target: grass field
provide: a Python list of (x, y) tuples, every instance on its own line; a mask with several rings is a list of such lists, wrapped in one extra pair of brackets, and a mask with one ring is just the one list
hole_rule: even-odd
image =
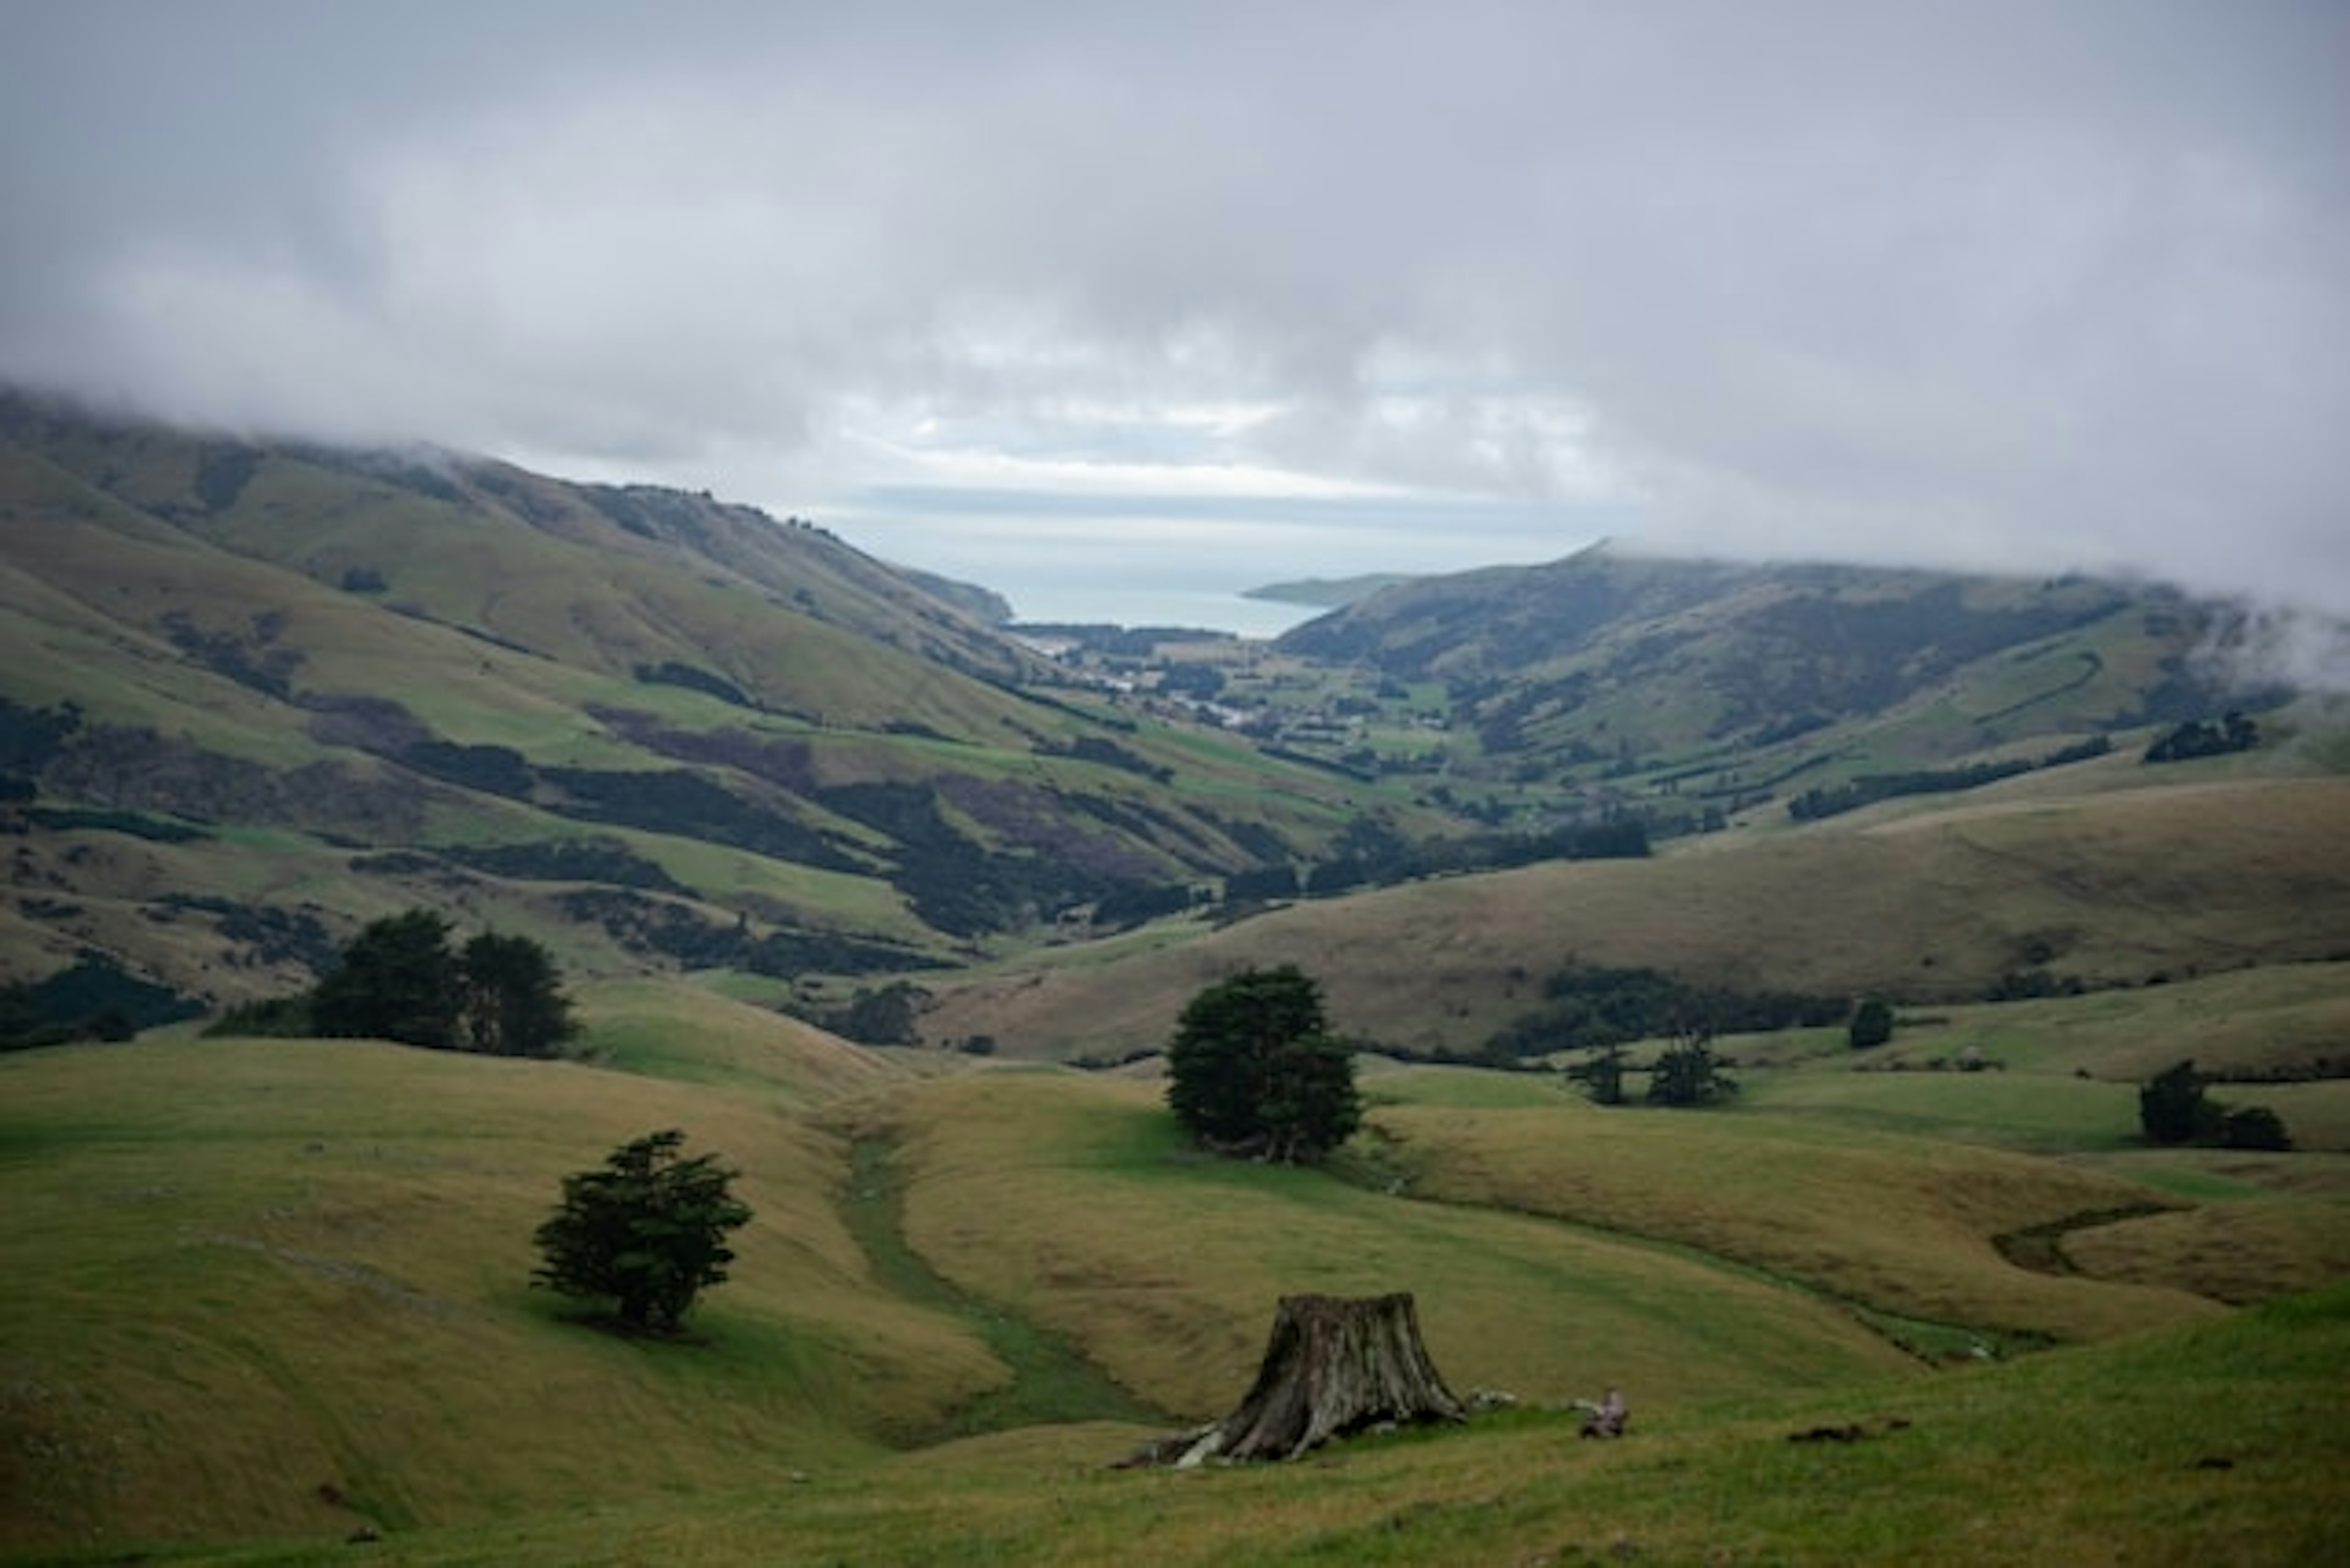
[[(1324, 1172), (1213, 1161), (1180, 1141), (1149, 1077), (854, 1049), (745, 1002), (653, 982), (598, 982), (582, 997), (596, 1066), (493, 1061), (357, 1043), (161, 1040), (0, 1056), (0, 1557), (9, 1561), (349, 1562), (360, 1531), (370, 1560), (407, 1563), (1336, 1562), (1575, 1561), (2302, 1562), (2349, 1550), (2350, 1085), (2221, 1085), (2220, 1096), (2273, 1104), (2314, 1150), (2284, 1155), (2137, 1147), (2129, 1069), (2209, 1026), (2246, 1017), (2239, 1066), (2305, 1051), (2334, 1014), (2341, 966), (2302, 964), (2121, 992), (1906, 1015), (1891, 1046), (1855, 1054), (1831, 1032), (1731, 1041), (1747, 1089), (1722, 1111), (1599, 1110), (1551, 1075), (1365, 1063), (1368, 1129)], [(1457, 1390), (1503, 1389), (1518, 1402), (1459, 1430), (1361, 1438), (1295, 1467), (1171, 1473), (1105, 1469), (1146, 1436), (1227, 1410), (1249, 1383), (1280, 1294), (1413, 1291), (1432, 1357)], [(528, 1279), (531, 1233), (565, 1175), (644, 1129), (673, 1124), (735, 1167), (756, 1217), (685, 1345), (625, 1343), (573, 1321)], [(1633, 1399), (1632, 1441), (1578, 1445), (1565, 1402), (1617, 1385)], [(1955, 1041), (1998, 1052), (2002, 1071), (1932, 1071)]]
[[(544, 1516), (396, 1535), (364, 1548), (364, 1560), (432, 1568), (799, 1562), (925, 1564), (1304, 1564), (1610, 1562), (1980, 1564), (2125, 1563), (2267, 1566), (2338, 1562), (2350, 1548), (2350, 1425), (2340, 1420), (2345, 1365), (2350, 1365), (2350, 1288), (2340, 1288), (2197, 1328), (1933, 1379), (1779, 1397), (1673, 1431), (1604, 1445), (1576, 1442), (1572, 1417), (1523, 1410), (1479, 1418), (1466, 1428), (1358, 1440), (1306, 1465), (1177, 1471), (1111, 1471), (1101, 1459), (1131, 1435), (1124, 1428), (1078, 1425), (1009, 1433), (853, 1469), (681, 1497), (599, 1498)], [(151, 1561), (250, 1564), (348, 1563), (363, 1554), (338, 1542), (159, 1552)]]
[[(581, 1496), (747, 1482), (785, 1467), (871, 1455), (879, 1432), (928, 1422), (1003, 1375), (977, 1340), (953, 1321), (878, 1293), (835, 1208), (837, 1144), (752, 1096), (583, 1068), (473, 1059), (355, 1043), (206, 1043), (35, 1053), (0, 1060), (0, 1169), (10, 1215), (0, 1254), (13, 1285), (0, 1309), (8, 1372), (0, 1420), (8, 1455), (0, 1543), (290, 1532), (446, 1521), (559, 1507)], [(739, 1166), (754, 1218), (733, 1282), (708, 1305), (706, 1348), (666, 1355), (563, 1322), (557, 1299), (528, 1288), (530, 1231), (552, 1206), (559, 1178), (649, 1127), (674, 1125)]]

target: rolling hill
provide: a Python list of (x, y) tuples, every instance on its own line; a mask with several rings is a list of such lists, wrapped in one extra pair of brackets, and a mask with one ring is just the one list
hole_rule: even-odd
[[(2163, 724), (2247, 703), (2275, 724), (2283, 691), (2228, 681), (2229, 610), (2154, 587), (1639, 560), (1602, 548), (1552, 565), (1393, 583), (1278, 642), (1169, 649), (1135, 675), (1047, 660), (988, 624), (1000, 600), (873, 560), (820, 528), (687, 492), (566, 483), (448, 452), (357, 452), (169, 430), (11, 393), (0, 408), (0, 770), (17, 840), (16, 898), (0, 903), (0, 974), (16, 983), (106, 988), (139, 1023), (302, 986), (364, 919), (422, 903), (540, 938), (582, 975), (734, 971), (827, 994), (1027, 955), (1116, 909), (1107, 930), (1298, 872), (1315, 892), (1490, 865), (1546, 864), (1473, 890), (1399, 896), (1484, 958), (1429, 969), (1442, 1010), (1483, 1027), (1504, 1000), (1487, 981), (1579, 952), (1631, 951), (1633, 920), (1538, 940), (1519, 890), (1554, 882), (1593, 830), (1638, 846), (1707, 829), (1767, 836), (1808, 800), (1823, 814), (1916, 791), (1971, 800), (2117, 785), (2124, 754)], [(1685, 957), (1836, 988), (1963, 992), (2013, 966), (1999, 950), (2078, 927), (2109, 867), (2002, 930), (1929, 931), (1939, 916), (1901, 911), (1901, 949), (1827, 963), (1723, 937)], [(2203, 919), (2135, 951), (2083, 955), (2098, 981), (2208, 963), (2234, 937)], [(1823, 849), (1822, 876), (1887, 889), (1928, 852), (1868, 838)], [(2159, 855), (2145, 810), (2116, 805), (2113, 834), (2077, 834), (2061, 815), (1981, 830)], [(942, 1015), (932, 1038), (1024, 1034), (1027, 1017), (983, 1008)], [(1463, 1037), (1409, 1004), (1384, 1012), (1419, 1043)], [(1566, 877), (1601, 899), (1629, 870)], [(1665, 898), (1707, 872), (1667, 867), (1652, 883)], [(1781, 899), (1802, 872), (1755, 872)], [(1942, 964), (1930, 984), (1889, 966)], [(2299, 795), (2285, 821), (2324, 815)]]
[(14, 397), (0, 401), (0, 768), (12, 781), (23, 897), (0, 919), (11, 976), (33, 978), (85, 952), (212, 1006), (286, 985), (368, 916), (414, 902), (472, 908), (477, 918), (552, 935), (573, 963), (602, 972), (719, 965), (779, 975), (933, 967), (1117, 888), (1215, 876), (1326, 840), (1344, 809), (1340, 784), (1228, 738), (1137, 721), (921, 586), (816, 528), (677, 492), (571, 484), (448, 453), (359, 453), (188, 435)]
[[(2350, 755), (2338, 701), (2225, 683), (2227, 611), (2155, 588), (1579, 557), (1552, 567), (1397, 584), (1274, 645), (1119, 651), (1121, 691), (998, 635), (986, 594), (887, 567), (819, 530), (681, 492), (571, 484), (447, 452), (361, 453), (172, 431), (12, 397), (0, 401), (0, 801), (12, 840), (0, 981), (153, 1005), (139, 1040), (0, 1053), (0, 1556), (29, 1562), (1173, 1562), (2331, 1560), (2341, 1555), (2350, 1116), (2339, 1042), (2350, 1015)], [(168, 1015), (305, 986), (361, 920), (420, 905), (543, 940), (562, 957), (587, 1031), (577, 1060), (526, 1063), (350, 1041), (213, 1038)], [(1300, 1466), (1173, 1473), (1108, 1469), (1139, 1439), (1230, 1406), (1284, 1293), (1413, 1291), (1436, 1363), (1493, 1407), (1460, 1430), (1361, 1437)], [(1858, 1054), (1834, 1025), (1725, 1036), (1742, 1089), (1714, 1112), (1595, 1107), (1551, 1073), (1404, 1060), (1475, 1056), (1573, 965), (1648, 966), (1704, 983), (1896, 1002), (1893, 1041)], [(683, 1344), (614, 1339), (529, 1287), (530, 1236), (566, 1174), (662, 1124), (734, 1166), (754, 1218)], [(1201, 985), (1282, 961), (1309, 969), (1362, 1056), (1366, 1129), (1321, 1171), (1214, 1160), (1182, 1141), (1163, 1103), (1147, 1057)], [(2135, 1085), (2189, 1055), (2291, 1127), (2295, 1151), (2145, 1147)], [(920, 987), (917, 1048), (860, 1046), (781, 1010), (896, 981)], [(2148, 740), (2241, 702), (2258, 715), (2257, 746), (2150, 767)], [(1579, 1445), (1570, 1402), (1619, 1382), (1633, 1397), (1631, 1440)], [(1631, 823), (1646, 853), (1577, 859), (1559, 830)], [(1057, 918), (1170, 886), (1187, 896), (1135, 922)], [(1229, 895), (1268, 868), (1344, 896)], [(1921, 774), (1797, 813), (1805, 791)]]

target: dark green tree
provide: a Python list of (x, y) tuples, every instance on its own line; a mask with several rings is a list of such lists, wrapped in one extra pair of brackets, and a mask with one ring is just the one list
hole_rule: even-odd
[(2252, 1106), (2223, 1109), (2219, 1140), (2223, 1147), (2282, 1152), (2292, 1150), (2293, 1142), (2282, 1119), (2270, 1106)]
[(1711, 1051), (1710, 1031), (1690, 1030), (1682, 1032), (1659, 1055), (1650, 1074), (1647, 1097), (1649, 1104), (1671, 1107), (1692, 1107), (1707, 1105), (1735, 1093), (1736, 1085)]
[(1353, 1076), (1352, 1051), (1342, 1042), (1325, 1033), (1304, 1035), (1274, 1049), (1266, 1065), (1265, 1083), (1259, 1106), (1266, 1158), (1279, 1163), (1313, 1163), (1350, 1137), (1361, 1124), (1360, 1105)]
[(449, 946), (450, 923), (432, 910), (416, 909), (370, 922), (345, 950), (336, 968), (323, 978), (311, 996), (311, 1023), (318, 1034), (335, 1037), (374, 1037), (444, 1050), (457, 1046), (465, 997), (462, 961)]
[(463, 950), (461, 966), (464, 990), (463, 1016), (470, 1048), (484, 1054), (531, 1057), (551, 1057), (579, 1030), (569, 1002), (561, 990), (556, 961), (543, 946), (525, 936), (485, 933), (473, 938)]
[(1894, 1030), (1894, 1014), (1890, 1006), (1881, 999), (1869, 998), (1861, 1002), (1855, 1010), (1848, 1026), (1848, 1044), (1856, 1050), (1882, 1045), (1891, 1039)]
[(2179, 1145), (2215, 1140), (2220, 1127), (2220, 1111), (2206, 1096), (2204, 1077), (2197, 1073), (2191, 1059), (2178, 1062), (2141, 1086), (2139, 1093), (2140, 1127), (2147, 1142), (2159, 1145)]
[(1624, 1104), (1623, 1076), (1624, 1067), (1622, 1046), (1610, 1044), (1600, 1049), (1586, 1060), (1566, 1068), (1566, 1076), (1583, 1085), (1587, 1096), (1593, 1104), (1611, 1106)]
[(748, 1221), (751, 1212), (729, 1189), (734, 1175), (709, 1155), (681, 1158), (683, 1132), (671, 1128), (640, 1137), (608, 1155), (603, 1168), (564, 1178), (560, 1205), (534, 1237), (544, 1260), (533, 1282), (575, 1297), (608, 1301), (619, 1324), (637, 1333), (673, 1334), (702, 1289), (724, 1281), (734, 1253), (725, 1243), (726, 1234)]
[(1250, 970), (1198, 993), (1184, 1009), (1169, 1048), (1168, 1101), (1183, 1127), (1203, 1144), (1224, 1152), (1295, 1162), (1313, 1162), (1345, 1141), (1361, 1123), (1350, 1050), (1329, 1033), (1317, 984), (1292, 964), (1270, 970)]

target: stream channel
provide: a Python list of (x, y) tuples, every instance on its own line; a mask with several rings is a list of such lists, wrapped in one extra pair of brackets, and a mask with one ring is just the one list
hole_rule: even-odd
[(941, 1428), (913, 1436), (912, 1447), (1029, 1426), (1103, 1420), (1171, 1427), (1182, 1424), (1180, 1418), (1151, 1406), (1088, 1360), (1071, 1339), (963, 1290), (934, 1272), (906, 1242), (903, 1223), (905, 1179), (889, 1139), (867, 1135), (852, 1140), (850, 1179), (839, 1205), (843, 1219), (883, 1288), (911, 1304), (949, 1314), (970, 1327), (1012, 1371), (1010, 1383), (982, 1393), (950, 1413)]

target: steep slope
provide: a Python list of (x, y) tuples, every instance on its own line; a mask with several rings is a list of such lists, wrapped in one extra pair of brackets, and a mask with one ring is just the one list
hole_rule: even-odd
[(19, 809), (18, 883), (44, 889), (0, 912), (7, 979), (35, 978), (84, 949), (211, 1002), (285, 986), (362, 918), (407, 903), (460, 904), (504, 925), (556, 931), (569, 958), (598, 968), (723, 964), (782, 975), (930, 966), (1121, 887), (1164, 884), (1310, 850), (1340, 819), (1344, 785), (1222, 738), (1139, 723), (903, 576), (817, 529), (681, 492), (576, 485), (447, 454), (369, 454), (203, 438), (8, 397), (0, 400), (0, 759)]

